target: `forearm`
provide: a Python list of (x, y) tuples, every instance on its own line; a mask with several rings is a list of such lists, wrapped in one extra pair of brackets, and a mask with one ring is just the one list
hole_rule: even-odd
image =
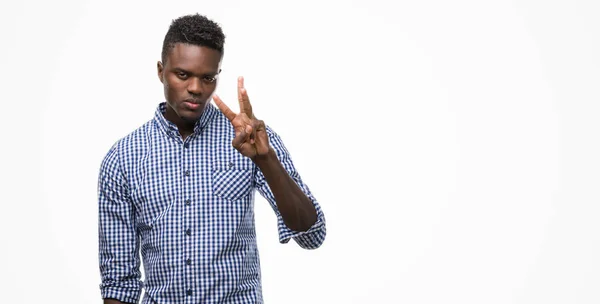
[(312, 202), (289, 175), (279, 160), (274, 150), (270, 149), (269, 153), (265, 156), (257, 157), (254, 161), (263, 174), (268, 185), (272, 192), (276, 202), (277, 207), (285, 224), (291, 229), (297, 231), (307, 231), (317, 220), (317, 212)]

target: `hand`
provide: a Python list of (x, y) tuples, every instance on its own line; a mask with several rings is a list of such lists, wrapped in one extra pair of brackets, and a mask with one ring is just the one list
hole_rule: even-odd
[(235, 137), (232, 141), (232, 146), (238, 150), (241, 154), (253, 160), (259, 157), (268, 155), (270, 148), (265, 125), (263, 121), (255, 118), (246, 90), (244, 87), (243, 77), (238, 77), (238, 97), (240, 108), (240, 114), (234, 113), (217, 95), (213, 95), (213, 99), (218, 107), (232, 124), (235, 131)]

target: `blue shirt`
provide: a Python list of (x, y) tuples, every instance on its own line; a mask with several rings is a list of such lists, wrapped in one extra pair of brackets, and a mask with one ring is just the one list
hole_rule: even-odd
[[(142, 303), (262, 303), (261, 274), (255, 233), (254, 212), (255, 189), (269, 202), (277, 218), (279, 241), (286, 244), (292, 238), (302, 248), (315, 249), (323, 243), (326, 233), (325, 218), (318, 203), (298, 173), (281, 139), (271, 128), (267, 127), (269, 141), (285, 169), (315, 205), (319, 220), (306, 232), (293, 231), (285, 225), (264, 176), (252, 161), (238, 152), (231, 144), (235, 134), (231, 123), (214, 105), (208, 104), (190, 136), (183, 140), (174, 124), (164, 118), (165, 102), (158, 105), (154, 118), (115, 143), (102, 161), (98, 184), (99, 216), (99, 263), (102, 281), (100, 285), (102, 298), (113, 298), (125, 302), (137, 303), (144, 288)], [(145, 280), (141, 281), (140, 260), (143, 261)]]

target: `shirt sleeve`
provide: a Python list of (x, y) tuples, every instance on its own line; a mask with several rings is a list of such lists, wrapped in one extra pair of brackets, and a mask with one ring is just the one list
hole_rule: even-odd
[(100, 291), (103, 299), (110, 298), (129, 303), (137, 303), (139, 299), (142, 285), (141, 280), (139, 252), (139, 239), (135, 229), (133, 205), (130, 199), (124, 175), (120, 168), (116, 146), (113, 146), (102, 161), (98, 182), (99, 224), (99, 262), (101, 277)]
[(269, 202), (277, 217), (279, 240), (282, 244), (288, 243), (290, 239), (294, 239), (299, 246), (305, 249), (315, 249), (321, 246), (324, 241), (326, 234), (326, 226), (324, 214), (320, 205), (315, 198), (308, 187), (302, 180), (292, 161), (289, 153), (283, 143), (279, 135), (274, 132), (271, 128), (267, 126), (267, 133), (269, 137), (269, 142), (275, 151), (279, 160), (290, 176), (311, 201), (315, 207), (317, 214), (317, 221), (306, 231), (296, 231), (292, 230), (286, 226), (276, 204), (275, 198), (267, 183), (263, 173), (257, 168), (255, 176), (255, 184), (258, 192)]

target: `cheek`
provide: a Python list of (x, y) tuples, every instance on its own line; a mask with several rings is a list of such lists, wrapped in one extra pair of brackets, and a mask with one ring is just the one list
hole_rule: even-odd
[(176, 81), (166, 81), (164, 86), (165, 92), (169, 97), (176, 97), (181, 94), (182, 89), (183, 91), (184, 86), (182, 82)]
[(216, 90), (217, 86), (217, 82), (216, 82), (209, 84), (205, 85), (205, 91), (208, 95), (212, 95), (215, 90)]

